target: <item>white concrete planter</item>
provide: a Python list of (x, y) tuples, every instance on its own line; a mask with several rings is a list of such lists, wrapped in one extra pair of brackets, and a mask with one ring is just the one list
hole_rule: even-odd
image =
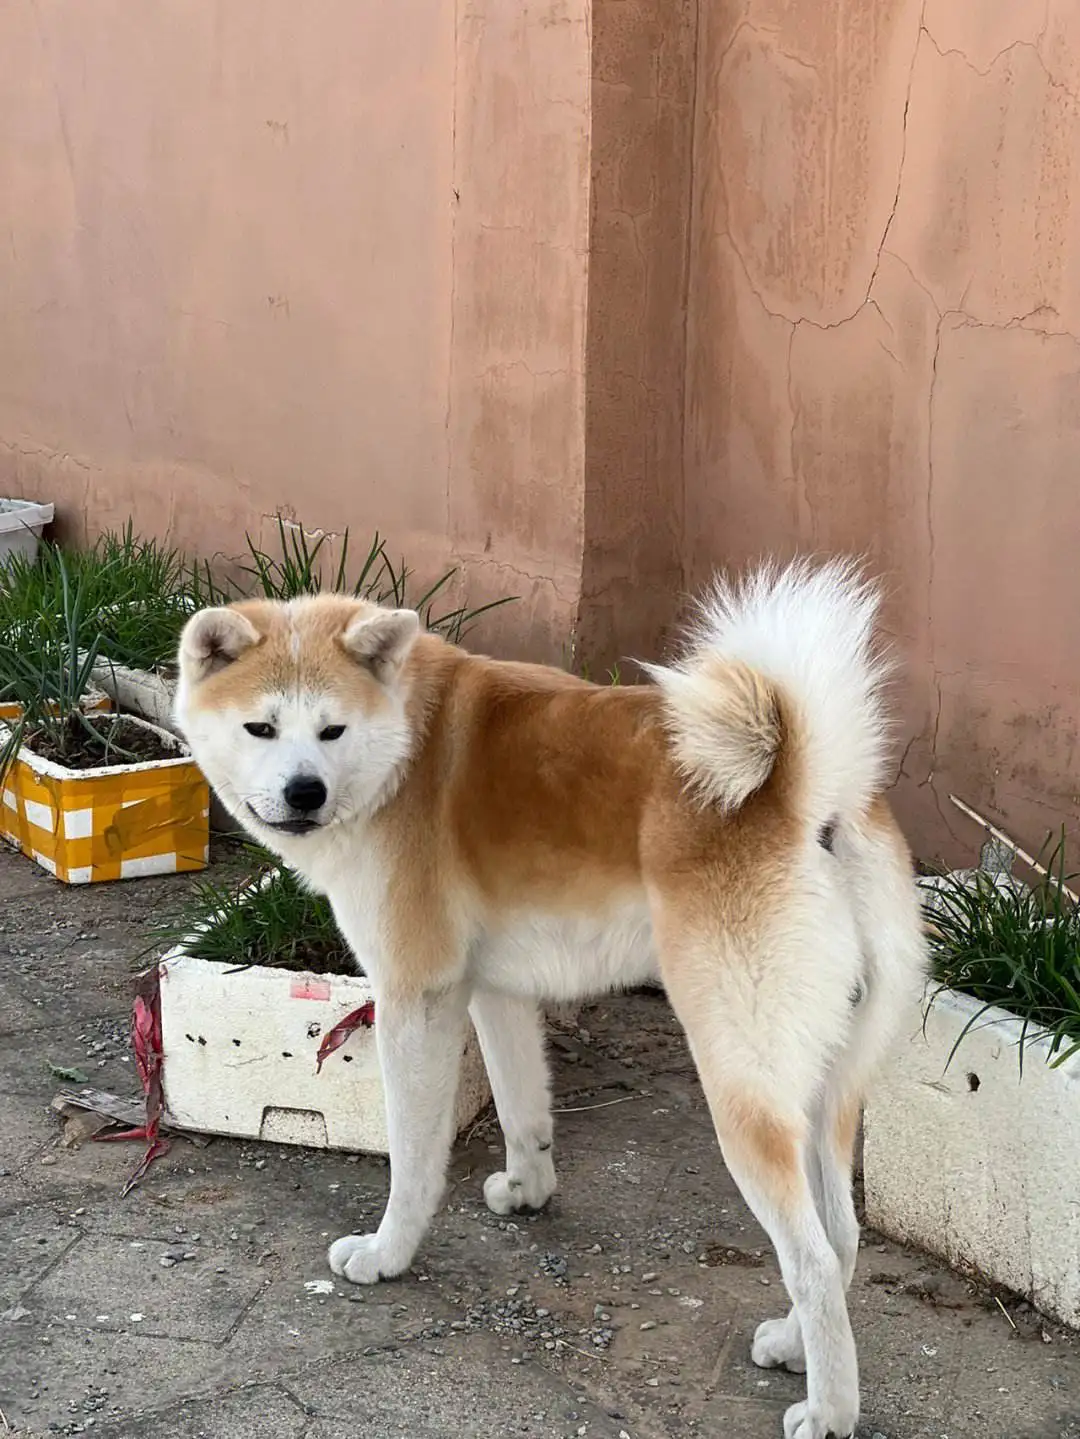
[(868, 1101), (865, 1118), (864, 1169), (867, 1223), (893, 1237), (922, 1247), (963, 1270), (974, 1271), (1025, 1295), (1041, 1310), (1069, 1324), (1080, 1325), (1080, 1054), (1056, 1069), (1047, 1066), (1048, 1044), (1038, 1039), (1026, 1044), (1021, 1077), (1018, 1049), (1022, 1023), (1009, 1012), (993, 1008), (976, 1021), (945, 1068), (964, 1026), (984, 1007), (979, 1001), (952, 991), (943, 991), (929, 1006), (923, 1031), (923, 1013), (915, 1014)]
[(0, 568), (5, 565), (11, 555), (20, 554), (32, 561), (36, 555), (43, 530), (53, 519), (55, 507), (51, 504), (40, 504), (20, 499), (0, 498)]
[[(178, 733), (173, 717), (173, 707), (177, 686), (176, 676), (162, 674), (158, 671), (133, 668), (113, 660), (103, 653), (95, 664), (93, 674), (96, 683), (110, 696), (121, 710), (135, 714), (165, 729)], [(197, 606), (193, 598), (187, 594), (175, 596), (180, 610), (186, 614), (194, 613)]]
[(109, 696), (121, 711), (131, 713), (173, 733), (177, 732), (172, 713), (176, 690), (176, 680), (153, 671), (134, 669), (101, 657), (95, 664), (92, 673), (95, 684)]
[[(321, 1039), (346, 1016), (374, 999), (370, 983), (360, 976), (304, 974), (265, 966), (236, 970), (227, 965), (192, 957), (180, 947), (167, 954), (158, 967), (163, 1060), (162, 1079), (167, 1122), (184, 1129), (272, 1142), (384, 1154), (388, 1152), (384, 1099), (374, 1028), (358, 1028), (315, 1070)], [(465, 1049), (456, 1104), (457, 1131), (469, 1125), (489, 1101), (490, 1093), (478, 1044), (471, 1030)]]

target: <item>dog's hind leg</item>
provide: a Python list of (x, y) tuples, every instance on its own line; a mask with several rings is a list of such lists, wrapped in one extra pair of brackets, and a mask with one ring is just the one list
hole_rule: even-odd
[(501, 1216), (523, 1209), (541, 1209), (556, 1189), (549, 1077), (545, 1054), (541, 1012), (535, 1003), (485, 990), (474, 992), (469, 1011), (477, 1031), (506, 1144), (506, 1169), (490, 1175), (484, 1185), (484, 1196), (489, 1209)]
[[(874, 805), (865, 820), (841, 827), (836, 838), (836, 857), (855, 919), (862, 959), (862, 976), (852, 999), (853, 1013), (846, 1044), (831, 1063), (819, 1103), (815, 1107), (807, 1169), (820, 1216), (843, 1269), (845, 1285), (850, 1285), (858, 1255), (859, 1228), (852, 1197), (852, 1173), (859, 1118), (865, 1093), (903, 1015), (914, 1011), (926, 964), (926, 944), (908, 850), (884, 802)], [(805, 1369), (804, 1345), (795, 1309), (786, 1318), (763, 1322), (755, 1334), (751, 1357), (761, 1367), (784, 1366), (798, 1373)]]
[[(840, 1262), (842, 1279), (845, 1290), (850, 1286), (858, 1251), (859, 1228), (852, 1197), (852, 1163), (859, 1108), (858, 1099), (835, 1108), (831, 1102), (827, 1080), (825, 1101), (814, 1106), (804, 1155), (807, 1178), (818, 1214), (830, 1243)], [(806, 1372), (805, 1348), (797, 1309), (793, 1307), (783, 1318), (762, 1321), (756, 1329), (751, 1350), (752, 1362), (763, 1368), (784, 1367), (795, 1373)]]
[(355, 1283), (372, 1283), (401, 1274), (410, 1265), (441, 1198), (452, 1139), (456, 1092), (467, 1021), (467, 990), (460, 983), (449, 990), (403, 998), (376, 991), (375, 1030), (385, 1096), (390, 1155), (390, 1196), (377, 1232), (365, 1235), (353, 1234), (338, 1239), (328, 1251), (331, 1271)]
[[(852, 1193), (854, 1151), (863, 1094), (845, 1061), (847, 1054), (859, 1046), (861, 1025), (856, 1017), (846, 1050), (834, 1061), (825, 1080), (824, 1089), (812, 1109), (805, 1153), (805, 1168), (814, 1202), (830, 1243), (839, 1260), (845, 1291), (850, 1285), (858, 1256), (859, 1228)], [(784, 1318), (763, 1321), (757, 1328), (751, 1350), (752, 1362), (763, 1368), (785, 1367), (796, 1374), (806, 1370), (805, 1348), (797, 1311), (794, 1306)], [(859, 1002), (868, 1004), (864, 989)]]
[(676, 1013), (686, 1031), (729, 1171), (774, 1245), (805, 1343), (808, 1398), (788, 1410), (784, 1423), (785, 1439), (843, 1439), (854, 1432), (859, 1410), (857, 1357), (845, 1299), (845, 1272), (820, 1215), (808, 1173), (813, 1111), (834, 1044), (842, 1044), (848, 1017), (844, 973), (853, 966), (854, 935), (837, 931), (833, 962), (813, 965), (815, 924), (807, 925), (805, 935), (788, 934), (782, 942), (758, 935), (734, 937), (722, 923), (696, 924), (691, 934), (675, 907), (656, 918), (661, 970)]

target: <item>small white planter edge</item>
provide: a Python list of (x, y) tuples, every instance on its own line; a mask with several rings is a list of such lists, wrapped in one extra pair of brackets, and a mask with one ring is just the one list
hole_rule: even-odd
[[(866, 1105), (864, 1164), (867, 1223), (892, 1237), (918, 1245), (960, 1269), (979, 1274), (1028, 1297), (1038, 1309), (1072, 1326), (1080, 1326), (1080, 1054), (1051, 1069), (1048, 1043), (1039, 1037), (1026, 1042), (1022, 1076), (1018, 1050), (1023, 1027), (1017, 1016), (996, 1007), (980, 1015), (984, 1004), (964, 994), (948, 990), (928, 995), (921, 1010), (914, 1011)], [(962, 1031), (976, 1015), (975, 1021), (948, 1062)]]
[[(163, 1059), (162, 1078), (167, 1122), (178, 1128), (270, 1142), (380, 1154), (388, 1153), (384, 1096), (374, 1028), (357, 1028), (316, 1070), (316, 1056), (324, 1035), (349, 1014), (375, 998), (369, 981), (358, 975), (314, 975), (260, 965), (242, 969), (192, 956), (180, 945), (163, 958), (158, 967)], [(477, 1040), (470, 1029), (463, 1056), (456, 1106), (456, 1133), (471, 1123), (491, 1099)]]
[(54, 506), (50, 503), (43, 504), (26, 500), (0, 496), (0, 567), (4, 566), (12, 555), (19, 554), (31, 561), (35, 558), (43, 531), (54, 519)]

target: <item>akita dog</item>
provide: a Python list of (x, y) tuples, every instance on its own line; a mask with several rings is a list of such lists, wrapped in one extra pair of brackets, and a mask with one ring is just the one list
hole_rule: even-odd
[(602, 688), (555, 669), (475, 656), (421, 631), (418, 615), (336, 595), (208, 609), (193, 616), (182, 633), (177, 717), (201, 767), (237, 820), (331, 901), (339, 926), (373, 985), (392, 1159), (389, 1200), (376, 1232), (339, 1238), (328, 1251), (332, 1272), (362, 1285), (401, 1274), (411, 1264), (441, 1197), (451, 1140), (454, 1086), (469, 1017), (478, 1033), (506, 1143), (505, 1168), (486, 1179), (484, 1199), (497, 1215), (544, 1205), (556, 1189), (552, 1119), (540, 1006), (660, 977), (690, 1044), (727, 1166), (775, 1247), (793, 1309), (757, 1328), (751, 1355), (758, 1365), (806, 1369), (808, 1397), (785, 1414), (785, 1439), (852, 1435), (859, 1412), (857, 1358), (844, 1295), (856, 1262), (859, 1233), (850, 1190), (853, 1150), (864, 1088), (925, 968), (924, 942), (909, 853), (886, 803), (885, 667), (875, 644), (877, 593), (850, 563), (798, 564), (717, 585), (704, 603), (683, 656), (669, 667), (647, 666), (652, 684)]

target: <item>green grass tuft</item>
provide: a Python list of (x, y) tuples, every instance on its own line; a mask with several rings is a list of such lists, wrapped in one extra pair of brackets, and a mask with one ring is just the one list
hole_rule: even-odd
[(0, 699), (20, 706), (19, 718), (0, 728), (0, 781), (26, 741), (44, 740), (53, 756), (63, 762), (76, 753), (100, 754), (103, 765), (130, 758), (114, 736), (121, 722), (119, 716), (90, 719), (84, 711), (101, 637), (91, 633), (93, 589), (85, 571), (70, 567), (63, 551), (53, 547), (46, 550), (44, 564), (49, 584), (55, 587), (55, 598), (46, 613), (37, 616), (32, 626), (26, 617), (0, 631)]
[(1047, 843), (1049, 878), (1033, 888), (998, 886), (990, 876), (977, 872), (973, 883), (945, 875), (932, 906), (927, 907), (934, 977), (938, 984), (967, 994), (982, 1002), (983, 1008), (967, 1023), (954, 1050), (992, 1005), (1010, 1011), (1023, 1022), (1018, 1053), (1022, 1072), (1025, 1048), (1033, 1039), (1047, 1040), (1050, 1064), (1056, 1067), (1080, 1051), (1080, 913), (1062, 892), (1070, 877), (1066, 867), (1065, 835), (1051, 848)]
[(0, 610), (5, 634), (26, 651), (65, 626), (65, 583), (79, 592), (80, 639), (85, 649), (97, 638), (100, 655), (133, 668), (154, 670), (174, 661), (180, 629), (193, 608), (222, 601), (224, 591), (213, 582), (208, 567), (190, 566), (179, 551), (155, 540), (138, 537), (129, 522), (122, 531), (104, 533), (87, 551), (72, 551), (45, 541), (34, 561), (20, 557), (0, 572)]
[(327, 899), (306, 889), (295, 874), (277, 864), (265, 851), (256, 849), (252, 852), (259, 867), (253, 876), (236, 885), (204, 878), (193, 883), (180, 914), (155, 928), (154, 949), (180, 944), (195, 957), (244, 969), (255, 965), (318, 973), (356, 974), (358, 968), (338, 929)]
[(442, 596), (457, 572), (451, 568), (419, 595), (413, 595), (412, 574), (403, 560), (394, 564), (377, 532), (371, 540), (355, 575), (351, 573), (348, 529), (343, 534), (336, 564), (323, 566), (329, 535), (310, 533), (277, 517), (278, 554), (263, 550), (247, 535), (249, 563), (240, 567), (244, 580), (234, 586), (218, 579), (208, 561), (190, 561), (175, 547), (136, 535), (130, 521), (122, 530), (106, 532), (86, 551), (72, 551), (45, 541), (32, 561), (17, 555), (0, 572), (0, 631), (8, 642), (28, 653), (65, 631), (65, 584), (78, 590), (80, 641), (85, 650), (96, 640), (100, 657), (138, 670), (159, 671), (174, 664), (181, 628), (194, 610), (251, 595), (285, 600), (326, 590), (353, 594), (380, 603), (416, 609), (429, 630), (459, 644), (482, 615), (514, 600), (509, 596), (475, 608), (462, 605), (441, 608)]
[(505, 597), (476, 608), (461, 606), (439, 612), (435, 602), (458, 571), (450, 569), (417, 598), (410, 597), (411, 572), (403, 559), (396, 565), (387, 553), (385, 542), (376, 531), (355, 576), (350, 575), (349, 558), (350, 530), (343, 530), (337, 563), (325, 571), (321, 554), (331, 537), (324, 532), (313, 534), (278, 515), (278, 555), (260, 549), (248, 534), (246, 538), (251, 562), (241, 568), (250, 578), (254, 591), (264, 598), (287, 600), (328, 590), (352, 595), (381, 604), (417, 610), (428, 630), (458, 644), (482, 615), (512, 601), (514, 597)]

